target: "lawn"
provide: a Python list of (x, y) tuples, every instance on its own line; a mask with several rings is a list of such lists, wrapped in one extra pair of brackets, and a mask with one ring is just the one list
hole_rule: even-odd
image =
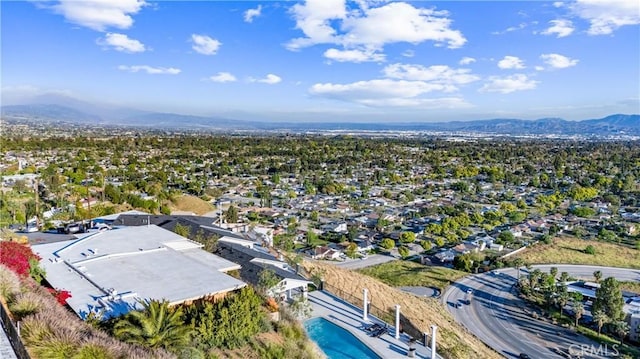
[(425, 266), (414, 262), (397, 260), (358, 270), (361, 273), (376, 278), (389, 285), (394, 286), (416, 286), (435, 287), (441, 290), (448, 286), (452, 282), (469, 274), (467, 273), (442, 267)]
[[(551, 244), (547, 244), (539, 243), (513, 257), (519, 257), (529, 264), (577, 264), (607, 266), (640, 269), (640, 251), (629, 247), (607, 242), (602, 242), (590, 240), (584, 240), (573, 237), (564, 237), (560, 238), (555, 238)], [(592, 245), (596, 251), (594, 255), (585, 253), (584, 250), (588, 245)]]

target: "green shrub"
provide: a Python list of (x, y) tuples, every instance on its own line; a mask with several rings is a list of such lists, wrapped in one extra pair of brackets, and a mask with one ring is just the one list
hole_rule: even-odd
[(31, 346), (39, 344), (47, 338), (53, 335), (53, 331), (49, 325), (44, 321), (42, 319), (40, 315), (36, 314), (36, 315), (25, 318), (21, 323), (21, 329), (20, 333), (23, 341), (27, 346)]
[(92, 343), (88, 343), (83, 345), (73, 357), (73, 359), (116, 359), (116, 357), (111, 353), (110, 349), (104, 346), (98, 344)]
[(587, 254), (594, 255), (596, 254), (596, 250), (594, 246), (590, 245), (587, 245), (584, 251)]
[(37, 294), (29, 292), (25, 292), (27, 293), (22, 293), (16, 296), (15, 300), (11, 304), (9, 308), (12, 313), (17, 320), (21, 320), (27, 316), (37, 313), (45, 307), (46, 305), (42, 297)]

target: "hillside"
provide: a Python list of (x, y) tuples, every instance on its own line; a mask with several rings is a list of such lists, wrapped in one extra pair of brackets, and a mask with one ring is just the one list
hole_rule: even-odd
[(486, 119), (463, 121), (439, 122), (430, 121), (418, 122), (374, 122), (370, 123), (334, 122), (275, 122), (255, 120), (248, 121), (218, 116), (199, 116), (171, 113), (151, 113), (129, 109), (93, 107), (86, 103), (79, 104), (66, 101), (61, 104), (38, 104), (2, 106), (1, 111), (3, 119), (9, 120), (32, 121), (36, 123), (59, 121), (75, 124), (99, 123), (103, 125), (111, 125), (141, 128), (213, 131), (245, 130), (262, 131), (306, 131), (310, 130), (325, 131), (417, 131), (462, 132), (525, 136), (536, 135), (559, 135), (570, 136), (577, 135), (591, 137), (626, 135), (640, 136), (640, 114), (615, 114), (599, 119), (587, 119), (580, 121), (569, 121), (557, 118), (546, 118), (534, 120), (510, 119)]
[(176, 211), (187, 212), (192, 212), (198, 215), (202, 215), (213, 210), (215, 208), (210, 203), (203, 200), (195, 196), (187, 195), (184, 195), (177, 197), (170, 202), (169, 206), (172, 212)]
[(439, 327), (438, 331), (439, 335), (438, 345), (440, 354), (447, 358), (456, 359), (501, 358), (498, 354), (489, 348), (455, 321), (439, 301), (432, 299), (423, 299), (401, 291), (365, 275), (333, 266), (315, 262), (305, 261), (302, 265), (310, 272), (324, 271), (324, 276), (326, 283), (355, 297), (362, 299), (362, 289), (366, 287), (369, 291), (372, 299), (372, 305), (381, 308), (391, 308), (397, 304), (401, 305), (402, 313), (416, 326), (420, 329), (426, 331), (431, 325), (435, 324)]
[[(579, 264), (640, 269), (640, 250), (612, 243), (596, 241), (587, 241), (573, 237), (564, 237), (560, 238), (555, 238), (551, 244), (547, 244), (539, 243), (515, 256), (523, 259), (525, 263), (532, 264)], [(595, 255), (588, 254), (583, 251), (587, 245), (592, 245), (596, 251)]]

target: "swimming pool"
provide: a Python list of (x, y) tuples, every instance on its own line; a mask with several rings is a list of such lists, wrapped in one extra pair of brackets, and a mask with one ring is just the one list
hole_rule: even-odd
[(320, 348), (326, 355), (330, 359), (362, 359), (367, 358), (382, 359), (377, 355), (373, 351), (347, 330), (331, 322), (324, 318), (319, 317), (308, 320), (304, 322), (304, 327), (310, 338), (317, 343)]

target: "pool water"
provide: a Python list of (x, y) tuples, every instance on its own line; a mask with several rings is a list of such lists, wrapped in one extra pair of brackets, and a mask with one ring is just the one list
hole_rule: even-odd
[(310, 338), (317, 343), (320, 348), (326, 355), (330, 359), (364, 359), (368, 358), (377, 359), (381, 358), (347, 330), (323, 318), (319, 317), (308, 320), (304, 322), (304, 327)]

